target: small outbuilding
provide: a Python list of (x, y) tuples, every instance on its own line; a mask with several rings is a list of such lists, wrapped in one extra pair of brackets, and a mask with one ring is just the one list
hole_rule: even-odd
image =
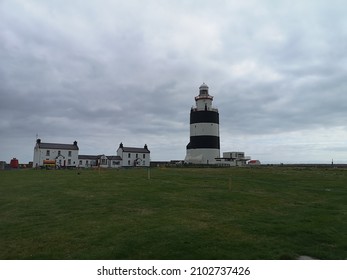
[(6, 166), (6, 162), (4, 161), (0, 161), (0, 170), (4, 170)]
[(10, 163), (10, 167), (14, 169), (18, 169), (19, 168), (19, 164), (18, 159), (14, 158), (12, 159), (11, 159)]
[(258, 160), (250, 160), (248, 163), (248, 165), (259, 165), (262, 163)]

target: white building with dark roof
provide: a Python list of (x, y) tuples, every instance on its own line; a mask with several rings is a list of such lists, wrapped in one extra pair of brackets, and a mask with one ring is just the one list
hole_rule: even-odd
[(122, 166), (125, 167), (134, 167), (138, 166), (149, 167), (150, 165), (150, 152), (146, 144), (145, 144), (143, 148), (129, 147), (125, 147), (121, 142), (117, 151), (117, 156), (119, 156), (122, 160)]
[(71, 144), (47, 143), (41, 142), (41, 139), (37, 139), (34, 151), (33, 167), (35, 168), (39, 167), (60, 168), (68, 167), (91, 168), (95, 167), (108, 168), (131, 167), (150, 167), (150, 152), (146, 144), (143, 148), (131, 147), (124, 147), (122, 143), (120, 144), (116, 155), (107, 156), (103, 154), (101, 155), (79, 155), (79, 149), (76, 141)]
[(107, 155), (78, 155), (78, 167), (85, 168), (99, 167), (104, 168), (109, 168), (132, 167), (150, 167), (150, 152), (145, 144), (144, 148), (130, 147), (124, 147), (121, 142), (117, 151), (117, 155), (105, 156)]
[(97, 155), (78, 155), (78, 161), (79, 159), (78, 166), (79, 167), (86, 168), (97, 167), (99, 164), (99, 156)]
[(98, 156), (98, 166), (102, 168), (117, 168), (122, 167), (122, 161), (121, 157), (117, 156), (109, 156), (102, 155)]
[(80, 155), (78, 156), (79, 162), (78, 167), (85, 168), (101, 167), (102, 168), (118, 168), (122, 166), (122, 159), (118, 156), (95, 155)]
[(249, 156), (245, 156), (245, 153), (243, 152), (224, 152), (222, 158), (217, 159), (217, 162), (224, 164), (226, 164), (232, 166), (242, 166), (246, 165), (247, 161), (251, 161), (251, 157)]
[(107, 156), (108, 163), (107, 163), (109, 168), (118, 168), (122, 166), (122, 158), (119, 156)]
[(47, 165), (54, 165), (58, 167), (78, 167), (78, 157), (79, 149), (76, 141), (73, 142), (73, 144), (48, 143), (41, 142), (41, 139), (37, 139), (34, 151), (33, 167), (39, 167)]

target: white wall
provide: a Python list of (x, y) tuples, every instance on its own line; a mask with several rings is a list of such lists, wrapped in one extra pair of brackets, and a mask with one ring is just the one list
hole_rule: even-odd
[(79, 167), (84, 168), (88, 168), (92, 166), (95, 166), (96, 163), (95, 160), (89, 159), (79, 159), (78, 166)]
[(220, 157), (220, 150), (218, 149), (189, 149), (188, 148), (187, 153), (185, 160), (187, 162), (197, 164), (213, 164), (217, 163), (215, 159)]

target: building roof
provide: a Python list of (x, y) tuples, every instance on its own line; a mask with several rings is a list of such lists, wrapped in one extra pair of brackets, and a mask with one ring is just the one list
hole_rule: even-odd
[(69, 144), (51, 143), (45, 143), (39, 142), (41, 143), (37, 143), (38, 147), (42, 149), (48, 149), (65, 150), (79, 150), (78, 146), (73, 144)]
[(78, 159), (92, 160), (96, 160), (100, 158), (100, 156), (96, 155), (78, 155)]
[(106, 157), (110, 160), (121, 160), (123, 159), (119, 156), (108, 156)]
[(136, 153), (150, 153), (150, 151), (148, 149), (144, 148), (128, 147), (122, 147), (121, 150), (122, 148), (123, 152)]

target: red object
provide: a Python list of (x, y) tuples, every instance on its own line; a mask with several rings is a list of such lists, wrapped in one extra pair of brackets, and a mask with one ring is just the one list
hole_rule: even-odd
[(12, 159), (11, 159), (10, 163), (10, 167), (13, 168), (18, 168), (19, 166), (19, 164), (18, 159), (14, 158)]

